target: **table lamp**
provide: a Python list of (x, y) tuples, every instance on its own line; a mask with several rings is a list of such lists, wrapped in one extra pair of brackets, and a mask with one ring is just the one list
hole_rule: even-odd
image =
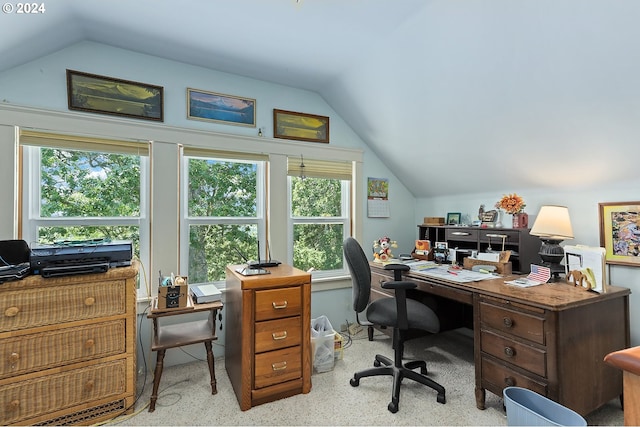
[(539, 253), (542, 260), (542, 265), (551, 269), (552, 281), (557, 281), (561, 273), (564, 273), (564, 267), (560, 264), (564, 257), (564, 250), (559, 244), (566, 239), (573, 239), (573, 233), (569, 215), (568, 208), (564, 206), (545, 205), (541, 207), (530, 233), (532, 235), (540, 237), (542, 244)]

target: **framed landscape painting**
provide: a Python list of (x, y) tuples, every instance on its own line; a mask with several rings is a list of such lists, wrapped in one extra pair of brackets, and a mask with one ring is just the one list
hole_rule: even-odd
[(256, 127), (256, 100), (252, 99), (188, 88), (187, 91), (187, 119), (201, 120), (243, 126), (252, 127)]
[(114, 115), (163, 122), (163, 87), (86, 73), (66, 69), (67, 84), (68, 108), (72, 110)]
[(600, 235), (600, 245), (605, 248), (605, 262), (609, 264), (614, 264), (634, 266), (640, 266), (640, 201), (632, 202), (599, 203)]
[(296, 140), (326, 143), (329, 143), (329, 117), (303, 113), (274, 109), (274, 138), (278, 138)]

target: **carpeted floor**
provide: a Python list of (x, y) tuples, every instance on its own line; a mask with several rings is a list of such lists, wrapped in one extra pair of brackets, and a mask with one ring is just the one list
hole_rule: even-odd
[[(373, 342), (367, 341), (364, 331), (358, 334), (344, 351), (343, 360), (337, 361), (332, 371), (312, 375), (312, 392), (253, 407), (247, 411), (241, 411), (224, 368), (224, 359), (216, 359), (217, 395), (211, 395), (208, 371), (205, 360), (164, 369), (155, 413), (148, 413), (148, 405), (153, 379), (150, 373), (134, 414), (114, 420), (115, 425), (279, 425), (508, 425), (501, 398), (487, 391), (486, 410), (478, 410), (475, 405), (474, 388), (473, 340), (468, 331), (454, 331), (409, 341), (405, 351), (408, 358), (425, 358), (433, 379), (445, 386), (447, 402), (443, 405), (436, 402), (436, 392), (407, 379), (403, 382), (398, 413), (392, 414), (387, 409), (391, 394), (391, 377), (362, 378), (359, 387), (353, 387), (348, 383), (354, 372), (371, 366), (376, 353), (392, 356), (390, 339), (382, 334), (376, 336)], [(586, 417), (588, 425), (623, 425), (623, 412), (617, 399)], [(142, 389), (142, 378), (138, 385)]]

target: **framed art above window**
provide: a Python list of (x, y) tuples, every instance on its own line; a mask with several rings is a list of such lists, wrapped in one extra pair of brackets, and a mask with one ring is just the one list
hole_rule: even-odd
[(68, 108), (72, 110), (113, 115), (163, 122), (163, 87), (86, 73), (66, 69), (67, 83)]
[(273, 118), (274, 138), (277, 138), (315, 142), (329, 143), (329, 117), (303, 113), (274, 109), (273, 112), (274, 116)]
[(222, 94), (189, 88), (187, 88), (187, 119), (208, 121), (241, 126), (256, 127), (256, 100), (254, 99)]

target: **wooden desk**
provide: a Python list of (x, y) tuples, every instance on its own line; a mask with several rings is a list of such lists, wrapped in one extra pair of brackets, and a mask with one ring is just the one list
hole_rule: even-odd
[[(166, 350), (171, 348), (200, 343), (204, 343), (206, 349), (208, 365), (210, 373), (212, 394), (217, 394), (214, 359), (212, 348), (212, 341), (217, 340), (216, 331), (216, 313), (224, 307), (220, 301), (201, 304), (193, 304), (189, 295), (190, 306), (184, 309), (173, 309), (169, 310), (152, 309), (147, 317), (152, 319), (154, 332), (151, 350), (157, 352), (157, 357), (154, 375), (154, 383), (148, 412), (154, 412), (157, 399), (157, 394), (163, 368), (163, 362)], [(199, 320), (171, 325), (159, 325), (159, 319), (165, 317), (195, 313), (209, 311), (208, 319)], [(153, 299), (152, 306), (155, 306), (157, 297)]]
[(247, 410), (254, 406), (300, 393), (309, 393), (311, 389), (311, 324), (310, 316), (311, 274), (281, 263), (278, 267), (268, 268), (271, 274), (255, 276), (243, 276), (234, 270), (241, 266), (228, 266), (226, 270), (225, 312), (226, 322), (225, 366), (242, 411)]
[[(629, 288), (610, 286), (606, 294), (597, 294), (564, 283), (546, 284), (529, 288), (520, 288), (503, 283), (518, 276), (467, 283), (458, 283), (409, 272), (403, 276), (419, 286), (410, 296), (435, 306), (442, 323), (453, 328), (463, 326), (465, 313), (469, 313), (469, 326), (474, 329), (474, 355), (476, 375), (475, 382), (476, 406), (480, 409), (485, 409), (485, 389), (502, 397), (502, 390), (508, 386), (519, 386), (533, 390), (581, 414), (586, 415), (611, 400), (622, 395), (622, 373), (602, 361), (608, 353), (628, 347), (630, 342), (629, 319)], [(392, 279), (391, 273), (372, 263), (372, 298), (389, 297), (388, 291), (381, 289), (381, 282)], [(459, 318), (451, 318), (451, 313)]]

